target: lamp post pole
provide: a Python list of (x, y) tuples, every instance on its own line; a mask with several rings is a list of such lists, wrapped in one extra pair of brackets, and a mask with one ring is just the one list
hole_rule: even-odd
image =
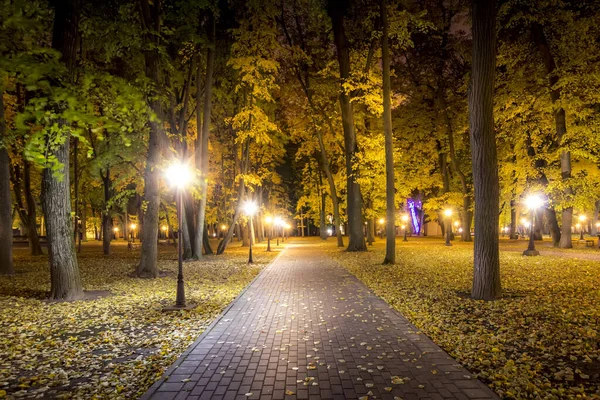
[(523, 255), (528, 256), (535, 256), (539, 255), (539, 252), (535, 249), (534, 236), (535, 213), (535, 209), (531, 209), (532, 213), (530, 229), (529, 242), (527, 250), (524, 251)]
[(183, 188), (178, 188), (177, 205), (178, 229), (178, 271), (177, 282), (176, 307), (186, 307), (185, 293), (183, 271), (183, 261), (182, 220)]
[(585, 224), (581, 223), (580, 234), (580, 239), (578, 240), (583, 241), (584, 239), (584, 225)]
[(253, 220), (252, 215), (249, 215), (249, 234), (250, 238), (249, 243), (249, 255), (248, 264), (253, 264)]
[(266, 221), (268, 226), (267, 233), (268, 243), (266, 252), (271, 252), (270, 242), (271, 238), (272, 228), (272, 222), (271, 217), (267, 217), (270, 218)]

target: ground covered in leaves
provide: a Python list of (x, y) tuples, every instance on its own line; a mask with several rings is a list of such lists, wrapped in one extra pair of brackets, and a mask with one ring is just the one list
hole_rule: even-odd
[(194, 310), (163, 313), (161, 309), (174, 303), (175, 297), (177, 263), (174, 246), (160, 245), (159, 267), (166, 277), (152, 280), (129, 277), (136, 264), (139, 249), (128, 253), (125, 242), (113, 246), (113, 255), (102, 257), (100, 244), (93, 242), (84, 246), (79, 261), (85, 290), (111, 291), (109, 295), (95, 300), (61, 303), (51, 303), (45, 300), (49, 292), (49, 271), (46, 257), (30, 257), (26, 248), (15, 249), (15, 262), (17, 273), (14, 277), (0, 277), (0, 398), (124, 398), (138, 398), (203, 331), (277, 253), (264, 253), (264, 246), (258, 244), (254, 250), (254, 265), (247, 265), (248, 250), (233, 242), (225, 255), (205, 257), (203, 261), (184, 263), (187, 301), (199, 305)]
[[(492, 302), (476, 301), (469, 298), (472, 279), (472, 244), (456, 242), (453, 247), (445, 247), (441, 239), (412, 239), (407, 243), (397, 241), (397, 265), (382, 265), (385, 244), (381, 239), (366, 253), (348, 253), (336, 248), (333, 239), (324, 244), (332, 256), (374, 291), (500, 395), (507, 398), (600, 398), (600, 263), (574, 254), (574, 258), (550, 256), (526, 257), (514, 251), (501, 252), (501, 275), (504, 294), (502, 299)], [(526, 248), (525, 240), (520, 243)]]

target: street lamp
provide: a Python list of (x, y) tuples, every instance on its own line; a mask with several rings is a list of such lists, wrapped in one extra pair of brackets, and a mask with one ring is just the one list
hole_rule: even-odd
[(187, 166), (178, 162), (171, 165), (166, 171), (165, 178), (176, 188), (177, 192), (176, 200), (177, 206), (178, 230), (178, 267), (177, 286), (176, 301), (174, 306), (168, 307), (162, 310), (168, 311), (193, 308), (186, 305), (183, 271), (183, 242), (182, 238), (183, 212), (183, 191), (192, 178), (191, 174)]
[(534, 194), (527, 197), (525, 201), (526, 206), (530, 210), (531, 214), (530, 236), (528, 248), (523, 253), (523, 255), (528, 256), (535, 256), (539, 255), (539, 251), (535, 250), (534, 238), (535, 216), (537, 208), (543, 205), (543, 199), (538, 195)]
[(272, 231), (273, 217), (270, 216), (266, 216), (265, 218), (265, 222), (268, 228), (267, 232), (268, 242), (267, 250), (265, 251), (270, 252), (271, 250), (270, 243)]
[(403, 241), (405, 242), (409, 241), (407, 239), (407, 224), (409, 220), (409, 216), (405, 214), (403, 215), (402, 215), (401, 219), (403, 223), (402, 228), (404, 232), (404, 236)]
[(257, 204), (251, 201), (247, 201), (244, 206), (245, 213), (249, 218), (249, 240), (250, 238), (249, 245), (249, 253), (248, 264), (252, 264), (253, 262), (252, 243), (253, 245), (253, 222), (252, 218), (258, 209)]
[(383, 239), (383, 227), (385, 223), (385, 219), (384, 218), (380, 218), (378, 222), (379, 222), (380, 228), (380, 238)]
[(135, 223), (132, 223), (130, 226), (132, 232), (131, 233), (132, 238), (132, 242), (135, 242), (135, 230), (137, 226)]
[(580, 233), (580, 239), (578, 240), (583, 241), (584, 239), (584, 222), (586, 221), (587, 217), (584, 215), (580, 215), (578, 218), (580, 222), (580, 224), (577, 224), (581, 226)]
[(118, 238), (118, 233), (119, 229), (118, 227), (114, 227), (113, 229), (114, 233), (114, 237), (116, 241)]
[(445, 211), (444, 209), (444, 214), (446, 221), (446, 240), (445, 245), (448, 246), (452, 246), (451, 241), (450, 243), (451, 232), (450, 234), (451, 226), (451, 221), (452, 213), (453, 213), (451, 209), (446, 209)]
[(285, 223), (284, 226), (284, 237), (288, 236), (287, 237), (289, 240), (289, 235), (288, 231), (291, 229), (291, 225), (289, 223)]

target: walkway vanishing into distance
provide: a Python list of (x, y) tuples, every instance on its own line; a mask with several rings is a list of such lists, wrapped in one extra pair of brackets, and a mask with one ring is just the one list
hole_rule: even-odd
[(160, 399), (392, 399), (497, 399), (496, 395), (484, 384), (470, 376), (468, 372), (385, 302), (376, 296), (363, 284), (314, 246), (292, 242), (274, 262), (264, 270), (239, 298), (226, 309), (224, 313), (169, 369), (163, 378), (152, 386), (142, 398), (155, 400)]

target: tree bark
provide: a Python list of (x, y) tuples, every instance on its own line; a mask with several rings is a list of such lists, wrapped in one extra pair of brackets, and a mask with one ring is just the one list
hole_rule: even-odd
[[(555, 106), (560, 102), (561, 94), (561, 89), (555, 86), (558, 82), (558, 77), (555, 73), (557, 66), (554, 58), (552, 55), (542, 26), (535, 22), (532, 26), (532, 34), (534, 43), (536, 44), (544, 62), (545, 68), (549, 78), (550, 93), (552, 102)], [(572, 201), (573, 191), (570, 186), (571, 170), (571, 153), (567, 150), (562, 150), (560, 154), (561, 176), (564, 187), (563, 191), (565, 199), (569, 204)], [(573, 207), (569, 206), (562, 210), (562, 230), (559, 245), (560, 248), (572, 248), (572, 230)], [(566, 133), (566, 114), (563, 108), (558, 106), (554, 111), (557, 139), (560, 147), (566, 148), (563, 138)]]
[(12, 252), (13, 243), (12, 222), (12, 203), (10, 185), (10, 158), (4, 142), (6, 135), (6, 126), (4, 114), (4, 107), (3, 96), (4, 92), (3, 81), (4, 77), (0, 74), (0, 275), (10, 275), (14, 274), (14, 268)]
[[(193, 256), (201, 259), (204, 234), (205, 221), (207, 198), (207, 185), (209, 162), (209, 153), (208, 149), (212, 106), (212, 94), (215, 52), (215, 26), (214, 15), (210, 14), (207, 30), (209, 41), (207, 50), (206, 76), (203, 102), (200, 101), (201, 93), (199, 82), (200, 82), (200, 66), (198, 69), (197, 84), (197, 126), (202, 128), (196, 142), (196, 168), (201, 171), (200, 190), (200, 200), (198, 206), (198, 211), (196, 225), (196, 239), (193, 248)], [(203, 104), (202, 122), (201, 124), (200, 111), (201, 104)]]
[(347, 207), (349, 243), (346, 251), (366, 251), (366, 245), (363, 234), (362, 211), (362, 198), (359, 185), (356, 179), (358, 172), (356, 165), (357, 144), (352, 105), (349, 96), (341, 84), (350, 77), (350, 59), (349, 48), (344, 27), (344, 15), (348, 6), (345, 2), (339, 2), (335, 0), (327, 0), (327, 12), (331, 18), (340, 74), (340, 93), (339, 98), (342, 116), (342, 123), (344, 132), (345, 158), (347, 181)]
[(102, 242), (103, 246), (103, 255), (110, 255), (111, 249), (111, 242), (113, 234), (113, 225), (111, 209), (109, 207), (111, 197), (111, 185), (110, 170), (111, 169), (107, 168), (105, 174), (101, 173), (101, 177), (103, 182), (104, 202), (101, 216), (102, 220), (102, 227), (103, 237)]
[[(71, 208), (69, 164), (70, 160), (69, 153), (70, 132), (66, 121), (59, 120), (58, 125), (64, 136), (62, 143), (52, 150), (52, 154), (61, 165), (58, 171), (54, 171), (50, 168), (44, 168), (42, 175), (42, 202), (45, 218), (51, 279), (51, 299), (73, 300), (83, 298), (83, 292), (73, 240), (71, 221)], [(52, 47), (61, 53), (61, 61), (66, 65), (71, 82), (76, 61), (77, 41), (79, 33), (80, 0), (67, 0), (60, 2), (55, 2), (55, 15), (52, 40)], [(57, 107), (66, 107), (61, 104)]]
[(511, 200), (510, 203), (510, 234), (509, 238), (512, 239), (518, 239), (517, 226), (516, 215), (515, 200)]
[(490, 300), (498, 298), (501, 294), (498, 227), (499, 193), (499, 185), (493, 113), (494, 85), (494, 77), (496, 61), (495, 0), (472, 0), (472, 33), (473, 39), (472, 50), (472, 75), (469, 99), (470, 132), (474, 188), (476, 208), (475, 213), (475, 228), (476, 236), (474, 246), (474, 271), (472, 297), (476, 299)]
[(383, 115), (384, 125), (385, 147), (386, 183), (386, 252), (383, 264), (395, 264), (395, 193), (394, 170), (393, 147), (392, 119), (391, 114), (391, 89), (390, 66), (390, 59), (388, 43), (388, 28), (387, 19), (386, 0), (381, 0), (380, 5), (381, 22), (383, 27), (382, 48), (383, 88), (383, 106), (384, 110)]
[[(143, 224), (141, 228), (141, 237), (142, 243), (140, 261), (135, 272), (139, 277), (156, 278), (159, 274), (157, 263), (157, 256), (158, 250), (157, 245), (160, 201), (159, 186), (159, 167), (161, 159), (161, 146), (164, 141), (164, 133), (162, 124), (163, 116), (162, 107), (156, 92), (149, 96), (147, 101), (152, 111), (156, 114), (157, 120), (149, 121), (150, 131), (146, 164), (144, 176), (145, 187), (144, 196), (146, 207), (143, 217)], [(159, 56), (158, 48), (159, 44), (161, 1), (156, 0), (151, 3), (149, 0), (140, 0), (140, 6), (142, 26), (146, 33), (145, 38), (147, 50), (144, 50), (145, 74), (154, 86), (154, 91), (161, 87), (160, 75)]]

